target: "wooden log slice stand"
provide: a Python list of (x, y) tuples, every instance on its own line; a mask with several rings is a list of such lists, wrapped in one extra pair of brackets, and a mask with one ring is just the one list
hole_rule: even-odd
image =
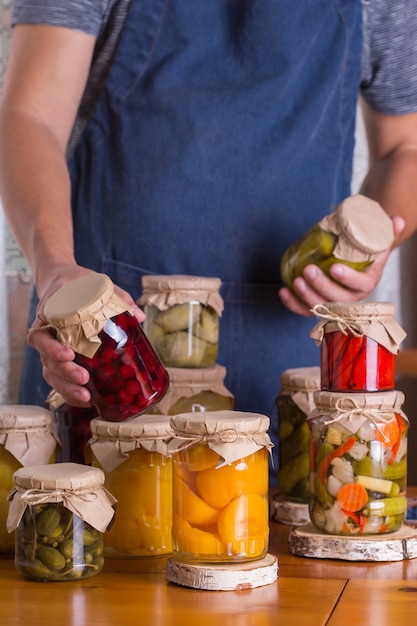
[(365, 561), (369, 562), (390, 561), (398, 561), (417, 558), (417, 529), (405, 524), (397, 531), (393, 533), (377, 535), (359, 536), (328, 535), (317, 530), (312, 524), (304, 525), (290, 529), (288, 541), (289, 549), (293, 555), (326, 559), (338, 559), (352, 561)]
[(270, 498), (270, 506), (271, 516), (274, 521), (293, 526), (305, 525), (310, 522), (309, 508), (307, 504), (300, 503), (289, 501), (283, 495), (275, 494)]
[(172, 557), (167, 560), (167, 577), (169, 581), (182, 586), (205, 590), (222, 591), (238, 591), (273, 584), (278, 578), (278, 560), (274, 555), (268, 554), (264, 558), (259, 560), (236, 564), (229, 563), (208, 565), (209, 564), (191, 564), (178, 561)]

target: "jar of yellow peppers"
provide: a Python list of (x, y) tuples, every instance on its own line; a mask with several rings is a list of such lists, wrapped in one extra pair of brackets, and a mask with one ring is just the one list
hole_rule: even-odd
[(2, 405), (0, 409), (0, 556), (14, 556), (15, 550), (15, 541), (14, 532), (9, 534), (6, 528), (6, 522), (9, 508), (8, 495), (14, 486), (13, 473), (22, 467), (54, 462), (58, 441), (55, 430), (52, 412), (41, 407), (28, 405)]
[(172, 451), (173, 469), (173, 559), (194, 564), (207, 563), (232, 563), (262, 559), (267, 553), (269, 531), (268, 514), (268, 453), (273, 445), (268, 434), (269, 418), (263, 415), (226, 410), (202, 413), (184, 413), (173, 416), (170, 423), (175, 436), (168, 447)]
[(115, 519), (104, 538), (104, 555), (116, 558), (157, 557), (170, 554), (172, 549), (171, 533), (172, 529), (172, 464), (167, 452), (167, 446), (172, 436), (168, 417), (163, 415), (143, 415), (124, 422), (109, 422), (96, 418), (90, 422), (92, 437), (89, 443), (92, 465), (101, 468), (105, 475), (105, 486), (117, 500)]

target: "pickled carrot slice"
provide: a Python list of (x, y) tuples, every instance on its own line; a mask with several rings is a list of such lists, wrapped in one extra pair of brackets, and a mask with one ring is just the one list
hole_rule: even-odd
[(347, 483), (341, 486), (335, 499), (340, 503), (342, 510), (346, 513), (350, 512), (355, 513), (363, 508), (368, 500), (368, 493), (365, 487), (361, 483)]
[(393, 415), (393, 418), (389, 422), (383, 423), (378, 423), (376, 426), (376, 439), (381, 442), (387, 447), (391, 447), (396, 444), (400, 436), (400, 430), (397, 419)]

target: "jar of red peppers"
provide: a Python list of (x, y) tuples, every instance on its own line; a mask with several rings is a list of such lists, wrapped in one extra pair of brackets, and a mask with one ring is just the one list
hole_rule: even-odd
[(14, 534), (9, 534), (6, 529), (6, 521), (9, 507), (8, 498), (10, 492), (14, 485), (13, 476), (14, 472), (22, 467), (38, 464), (54, 463), (59, 446), (59, 439), (56, 433), (52, 412), (41, 407), (28, 405), (2, 405), (0, 409), (0, 556), (14, 556), (15, 542)]
[(97, 417), (97, 411), (94, 406), (85, 408), (77, 407), (67, 404), (61, 395), (56, 390), (52, 390), (48, 395), (46, 402), (47, 406), (53, 413), (55, 420), (61, 445), (57, 453), (57, 462), (72, 462), (82, 464), (86, 464), (86, 447), (91, 435), (90, 423), (93, 418)]
[(216, 362), (219, 337), (219, 319), (223, 310), (223, 300), (219, 292), (221, 284), (220, 278), (182, 275), (144, 275), (142, 279), (143, 293), (138, 302), (144, 309), (146, 316), (143, 327), (148, 337), (165, 366), (173, 368), (201, 368), (210, 366)]
[(309, 508), (311, 520), (318, 529), (331, 535), (368, 535), (388, 533), (398, 530), (405, 520), (407, 509), (406, 487), (407, 483), (407, 446), (409, 421), (401, 409), (405, 396), (399, 391), (394, 391), (363, 393), (336, 393), (320, 391), (314, 393), (316, 407), (307, 420), (311, 431), (311, 491)]
[(234, 395), (224, 386), (224, 380), (226, 373), (226, 368), (218, 364), (204, 368), (167, 368), (170, 381), (168, 391), (162, 400), (148, 412), (158, 414), (173, 415), (186, 412), (198, 412), (224, 410), (234, 410)]
[(390, 248), (394, 239), (392, 220), (378, 203), (365, 196), (359, 194), (349, 197), (339, 204), (335, 210), (313, 226), (297, 241), (286, 250), (281, 261), (281, 274), (283, 282), (292, 289), (295, 278), (302, 276), (305, 267), (309, 264), (317, 264), (324, 272), (330, 276), (330, 267), (335, 263), (342, 263), (352, 267), (358, 271), (362, 271), (372, 263), (378, 254)]
[(311, 336), (320, 347), (321, 389), (332, 391), (381, 391), (395, 389), (395, 358), (399, 350), (400, 345), (406, 334), (394, 318), (395, 306), (390, 302), (360, 302), (354, 303), (330, 302), (323, 305), (316, 305), (312, 312), (321, 319), (311, 332)]
[(175, 434), (168, 448), (172, 451), (173, 469), (173, 555), (180, 561), (187, 563), (232, 563), (261, 559), (266, 555), (269, 535), (268, 490), (268, 452), (273, 446), (268, 434), (269, 418), (264, 415), (231, 411), (216, 411), (204, 413), (186, 413), (173, 416), (170, 423)]
[(103, 274), (91, 273), (61, 287), (45, 304), (44, 312), (46, 328), (56, 336), (58, 340), (72, 348), (76, 353), (75, 362), (87, 369), (91, 377), (86, 385), (90, 392), (92, 401), (100, 417), (109, 421), (122, 421), (139, 415), (161, 400), (168, 387), (169, 381), (168, 374), (126, 302), (115, 293), (113, 284), (109, 277)]
[(320, 389), (320, 367), (306, 367), (288, 369), (281, 374), (281, 388), (276, 400), (279, 424), (279, 459), (278, 482), (281, 495), (287, 500), (299, 503), (308, 504), (309, 498), (310, 467), (310, 433), (307, 421), (307, 417), (315, 407), (313, 393)]
[(168, 443), (173, 438), (168, 416), (143, 415), (126, 422), (116, 424), (95, 418), (91, 423), (92, 437), (89, 443), (93, 465), (102, 469), (105, 475), (105, 486), (118, 501), (114, 520), (104, 539), (104, 555), (117, 558), (160, 557), (172, 552), (172, 463), (167, 451)]

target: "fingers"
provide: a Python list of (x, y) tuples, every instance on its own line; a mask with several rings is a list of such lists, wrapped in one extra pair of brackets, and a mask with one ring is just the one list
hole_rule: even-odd
[(139, 307), (130, 295), (129, 293), (117, 286), (115, 286), (115, 291), (120, 297), (124, 299), (131, 308), (131, 311), (135, 318), (141, 323), (146, 317), (143, 311)]

